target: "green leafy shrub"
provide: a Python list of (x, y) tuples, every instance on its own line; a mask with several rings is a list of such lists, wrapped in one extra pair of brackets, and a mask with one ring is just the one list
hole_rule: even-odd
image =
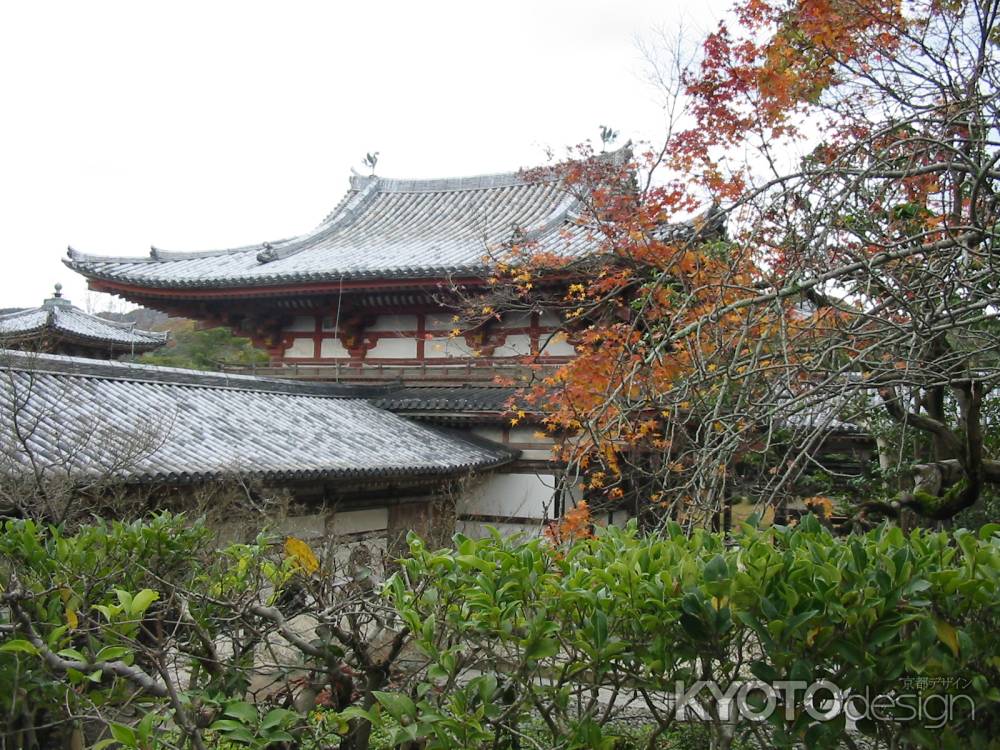
[[(699, 530), (688, 537), (675, 525), (657, 536), (641, 536), (635, 528), (599, 530), (595, 538), (557, 546), (544, 539), (456, 538), (454, 549), (433, 550), (411, 537), (411, 554), (382, 588), (382, 600), (368, 583), (352, 588), (299, 540), (268, 540), (216, 549), (209, 532), (177, 516), (161, 515), (139, 523), (92, 523), (69, 534), (28, 521), (6, 522), (0, 539), (0, 723), (6, 748), (61, 747), (74, 733), (91, 747), (204, 747), (397, 748), (605, 748), (612, 749), (912, 747), (983, 748), (997, 747), (1000, 662), (994, 641), (1000, 625), (1000, 538), (997, 527), (943, 534), (886, 527), (859, 537), (836, 538), (809, 516), (796, 529), (746, 527), (733, 539)], [(846, 691), (896, 697), (909, 692), (920, 702), (953, 700), (947, 720), (908, 718), (904, 702), (852, 730), (842, 713), (824, 722), (811, 715), (825, 706), (797, 692), (760, 722), (726, 718), (726, 702), (704, 688), (691, 695), (691, 713), (678, 715), (671, 696), (711, 679), (722, 689), (751, 681), (827, 681)], [(258, 696), (247, 689), (260, 649), (289, 634), (284, 619), (297, 613), (323, 618), (324, 625), (277, 660), (318, 688), (351, 674), (357, 676), (339, 703), (317, 711), (297, 704), (302, 692)], [(409, 637), (404, 671), (380, 654), (401, 651)], [(750, 711), (760, 708), (760, 691), (746, 697)], [(364, 640), (378, 630), (389, 639)]]
[[(995, 748), (1000, 727), (1000, 663), (995, 640), (1000, 624), (1000, 540), (994, 527), (951, 535), (918, 530), (907, 536), (895, 526), (848, 539), (835, 538), (811, 516), (798, 527), (763, 530), (746, 526), (730, 546), (721, 535), (698, 531), (687, 537), (675, 526), (661, 536), (641, 537), (634, 528), (602, 530), (596, 538), (556, 549), (543, 540), (510, 540), (495, 534), (479, 541), (458, 536), (456, 550), (432, 550), (411, 538), (411, 556), (385, 587), (429, 662), (425, 677), (407, 693), (377, 693), (379, 707), (368, 715), (377, 723), (387, 717), (397, 726), (395, 741), (427, 740), (427, 748), (516, 747), (524, 726), (542, 724), (545, 736), (534, 745), (549, 748), (618, 748), (626, 741), (615, 725), (620, 716), (640, 708), (664, 736), (682, 726), (668, 698), (700, 680), (714, 680), (722, 689), (754, 679), (770, 684), (790, 680), (810, 684), (825, 680), (852, 694), (899, 696), (911, 692), (921, 702), (961, 694), (943, 727), (928, 718), (909, 720), (902, 705), (886, 711), (882, 721), (860, 720), (858, 730), (883, 747)], [(852, 734), (843, 711), (828, 721), (816, 720), (807, 709), (822, 713), (822, 690), (806, 707), (801, 690), (762, 722), (726, 721), (725, 703), (703, 688), (692, 700), (703, 714), (713, 747), (730, 747), (739, 735), (761, 747), (843, 748)], [(746, 702), (759, 709), (763, 694), (750, 695)]]
[[(260, 536), (251, 544), (233, 544), (219, 550), (209, 529), (176, 515), (163, 514), (142, 521), (86, 524), (71, 532), (25, 520), (5, 522), (0, 537), (0, 748), (38, 750), (54, 747), (203, 748), (273, 748), (288, 745), (324, 747), (318, 738), (332, 731), (308, 717), (324, 692), (342, 708), (358, 695), (371, 706), (371, 692), (388, 675), (388, 656), (373, 653), (371, 621), (392, 625), (370, 584), (357, 583), (318, 558), (304, 541)], [(354, 730), (367, 743), (367, 726), (350, 725), (335, 717), (336, 730)]]

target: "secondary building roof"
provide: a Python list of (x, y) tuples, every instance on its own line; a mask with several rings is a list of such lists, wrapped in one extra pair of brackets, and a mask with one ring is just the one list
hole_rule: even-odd
[(56, 347), (65, 342), (84, 348), (97, 350), (109, 355), (120, 354), (128, 352), (141, 353), (163, 346), (167, 341), (169, 333), (145, 331), (136, 328), (134, 323), (114, 321), (86, 313), (73, 305), (70, 301), (62, 297), (61, 284), (56, 284), (53, 297), (45, 300), (41, 307), (15, 311), (0, 315), (0, 345), (13, 346), (36, 342), (43, 347)]
[(111, 475), (130, 481), (180, 483), (237, 476), (265, 481), (377, 477), (424, 477), (458, 475), (503, 464), (516, 458), (517, 452), (488, 441), (410, 421), (368, 403), (366, 388), (331, 384), (306, 383), (8, 351), (0, 351), (0, 439), (4, 460), (0, 470), (27, 468), (32, 458), (50, 471), (79, 477)]
[(452, 387), (428, 386), (390, 386), (370, 398), (371, 403), (379, 407), (403, 415), (441, 421), (502, 421), (511, 410), (510, 402), (518, 394), (518, 389), (505, 387), (464, 385)]

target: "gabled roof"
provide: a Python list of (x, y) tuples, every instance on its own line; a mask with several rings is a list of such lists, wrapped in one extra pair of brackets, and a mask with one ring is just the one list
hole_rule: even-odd
[(85, 346), (120, 352), (145, 352), (164, 345), (168, 338), (168, 332), (154, 332), (137, 329), (134, 323), (113, 321), (89, 314), (72, 305), (70, 301), (62, 297), (61, 286), (57, 283), (54, 296), (44, 301), (41, 307), (10, 312), (0, 316), (0, 343), (11, 345), (42, 337), (47, 334)]
[[(304, 235), (233, 249), (185, 253), (152, 249), (148, 258), (104, 257), (85, 254), (70, 248), (65, 264), (89, 278), (148, 288), (181, 289), (258, 287), (297, 283), (331, 283), (375, 279), (419, 279), (478, 275), (486, 265), (484, 259), (515, 239), (537, 241), (552, 252), (574, 257), (596, 251), (600, 243), (579, 219), (579, 203), (556, 176), (527, 176), (521, 172), (449, 179), (412, 180), (352, 175), (348, 193), (318, 227)], [(602, 157), (621, 162), (631, 156), (627, 147)]]
[[(128, 481), (178, 483), (235, 477), (264, 480), (317, 480), (333, 478), (453, 476), (510, 462), (518, 453), (489, 441), (415, 423), (367, 403), (370, 389), (277, 380), (0, 350), (0, 471), (26, 470), (30, 455), (52, 472), (83, 478), (110, 474)], [(24, 440), (15, 440), (11, 427), (16, 418)]]

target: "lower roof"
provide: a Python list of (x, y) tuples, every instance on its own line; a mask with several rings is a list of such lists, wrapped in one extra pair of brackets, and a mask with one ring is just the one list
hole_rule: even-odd
[(478, 386), (464, 385), (452, 387), (430, 386), (412, 386), (392, 387), (372, 397), (371, 402), (377, 406), (397, 413), (424, 412), (461, 413), (465, 415), (484, 414), (502, 416), (511, 410), (510, 404), (519, 389), (494, 386)]
[(266, 481), (313, 480), (340, 478), (453, 476), (501, 465), (517, 458), (517, 452), (487, 440), (410, 421), (370, 404), (367, 389), (333, 384), (308, 384), (297, 382), (0, 350), (0, 471), (27, 470), (34, 460), (50, 474), (89, 479), (103, 476), (133, 482), (183, 483), (236, 477)]

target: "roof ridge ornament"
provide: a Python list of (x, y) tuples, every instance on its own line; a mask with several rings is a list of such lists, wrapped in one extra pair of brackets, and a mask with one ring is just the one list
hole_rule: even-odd
[(269, 241), (262, 244), (262, 249), (257, 253), (256, 258), (259, 263), (264, 264), (278, 259), (279, 258), (278, 254)]
[(64, 298), (62, 291), (63, 287), (61, 283), (54, 284), (54, 291), (52, 296), (43, 300), (42, 309), (53, 311), (57, 308), (72, 308), (72, 304), (69, 300)]
[(331, 235), (354, 222), (371, 200), (379, 191), (381, 182), (379, 177), (373, 176), (366, 178), (367, 182), (364, 187), (346, 201), (336, 213), (328, 217), (321, 226), (310, 234), (287, 242), (283, 242), (281, 248), (275, 248), (269, 243), (265, 242), (256, 256), (257, 261), (262, 264), (289, 257), (306, 248), (320, 237)]

